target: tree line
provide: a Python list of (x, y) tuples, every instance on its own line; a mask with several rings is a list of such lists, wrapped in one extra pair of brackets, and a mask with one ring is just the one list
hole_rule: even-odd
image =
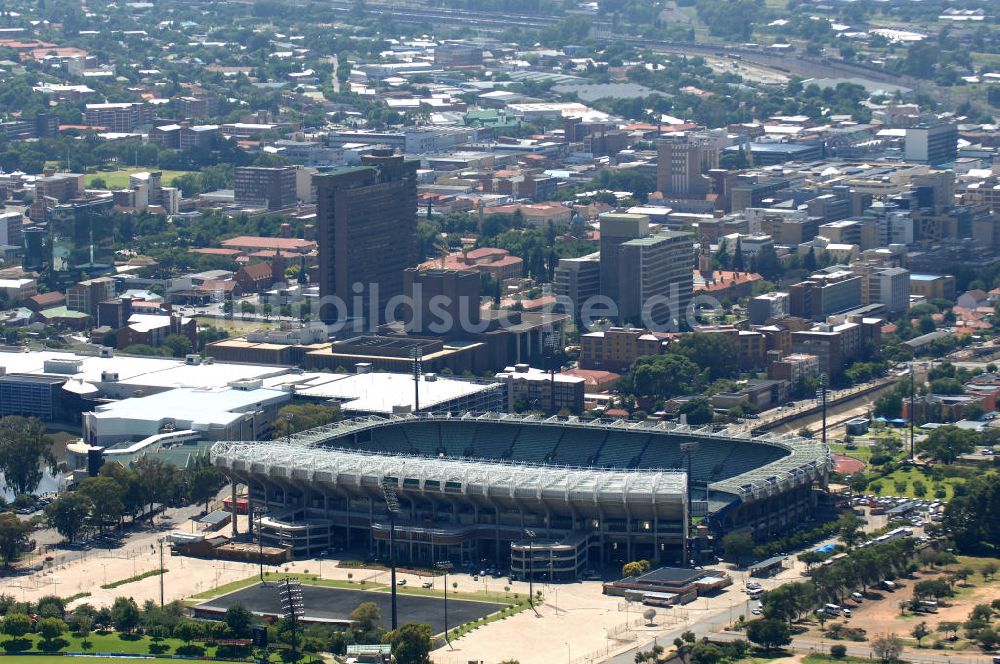
[(105, 463), (98, 475), (84, 479), (74, 491), (64, 492), (44, 509), (47, 524), (72, 543), (86, 530), (101, 532), (120, 525), (128, 518), (134, 522), (152, 513), (156, 504), (176, 504), (184, 500), (194, 503), (204, 503), (207, 511), (209, 501), (216, 496), (224, 481), (224, 477), (208, 460), (207, 456), (199, 456), (190, 468), (181, 470), (154, 457), (145, 456), (127, 468), (114, 461)]

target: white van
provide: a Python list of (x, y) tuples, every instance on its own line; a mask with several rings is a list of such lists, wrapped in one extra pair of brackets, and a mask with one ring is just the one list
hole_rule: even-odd
[(859, 603), (863, 601), (864, 597), (860, 592), (852, 592), (851, 594), (851, 598), (857, 602), (859, 602)]
[(828, 603), (824, 605), (823, 609), (827, 614), (836, 616), (840, 614), (841, 610), (841, 606), (832, 603)]

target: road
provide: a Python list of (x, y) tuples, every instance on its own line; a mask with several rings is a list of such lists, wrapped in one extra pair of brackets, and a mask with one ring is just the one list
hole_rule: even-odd
[[(921, 664), (992, 664), (992, 657), (981, 653), (949, 652), (945, 653), (905, 647), (902, 656), (903, 661)], [(863, 643), (819, 638), (812, 636), (793, 637), (792, 645), (789, 649), (797, 653), (817, 653), (828, 654), (831, 645), (842, 645), (846, 647), (848, 656), (876, 660), (869, 643)], [(717, 632), (707, 636), (714, 641), (731, 641), (745, 638), (745, 633)]]

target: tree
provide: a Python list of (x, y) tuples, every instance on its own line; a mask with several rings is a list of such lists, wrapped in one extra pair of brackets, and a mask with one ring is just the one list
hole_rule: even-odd
[(939, 57), (939, 47), (927, 41), (911, 42), (902, 64), (903, 71), (916, 77), (923, 78), (931, 78), (934, 73), (934, 69)]
[(839, 532), (842, 539), (847, 546), (852, 547), (858, 543), (864, 538), (864, 534), (861, 529), (862, 523), (860, 518), (852, 514), (848, 514), (838, 519), (839, 527)]
[(234, 638), (248, 638), (251, 633), (251, 629), (254, 622), (254, 616), (246, 607), (238, 603), (229, 607), (225, 612), (224, 621), (226, 625), (232, 633)]
[(950, 425), (936, 428), (922, 441), (918, 445), (918, 450), (933, 460), (946, 464), (951, 464), (962, 454), (969, 453), (975, 449), (976, 433)]
[(223, 481), (223, 476), (215, 467), (207, 464), (199, 464), (192, 473), (190, 480), (189, 493), (189, 499), (194, 503), (204, 503), (206, 513), (209, 508), (209, 503), (216, 495)]
[(16, 494), (32, 494), (37, 488), (43, 476), (43, 464), (54, 469), (55, 461), (51, 451), (52, 439), (46, 435), (44, 426), (40, 419), (11, 416), (0, 419), (0, 469), (3, 473), (6, 486)]
[(32, 526), (28, 523), (20, 520), (11, 512), (0, 513), (0, 553), (3, 557), (5, 566), (9, 566), (18, 559), (19, 555), (27, 545), (29, 534), (32, 530)]
[(85, 493), (75, 492), (65, 492), (45, 508), (45, 514), (49, 526), (53, 528), (70, 542), (73, 543), (82, 529), (94, 506), (93, 502)]
[(339, 407), (319, 404), (297, 404), (283, 407), (279, 410), (275, 419), (275, 430), (274, 437), (278, 439), (302, 431), (338, 421), (343, 418)]
[(698, 425), (711, 423), (714, 418), (714, 412), (708, 400), (702, 397), (698, 397), (689, 400), (680, 407), (679, 412), (686, 416), (687, 423), (691, 425)]
[(922, 647), (922, 639), (930, 634), (930, 630), (926, 622), (922, 621), (913, 627), (910, 633), (918, 642), (918, 647)]
[(201, 629), (200, 624), (190, 620), (186, 620), (178, 623), (173, 630), (173, 636), (183, 641), (188, 644), (201, 633)]
[(643, 396), (657, 398), (665, 398), (698, 392), (703, 388), (703, 373), (700, 367), (685, 356), (668, 353), (664, 355), (640, 357), (633, 363), (626, 381), (629, 392), (638, 397)]
[(410, 622), (401, 626), (396, 630), (392, 630), (385, 635), (385, 641), (391, 644), (394, 658), (397, 664), (428, 664), (430, 660), (429, 655), (431, 647), (432, 630), (428, 624), (418, 624)]
[(41, 618), (52, 617), (62, 619), (65, 615), (65, 603), (63, 599), (57, 596), (51, 595), (41, 597), (36, 604), (36, 612)]
[(623, 565), (622, 572), (623, 576), (628, 577), (639, 576), (648, 572), (651, 567), (650, 561), (646, 560), (640, 560), (627, 563)]
[(937, 629), (941, 633), (946, 635), (951, 640), (955, 640), (957, 637), (957, 632), (961, 627), (961, 623), (954, 621), (943, 621), (938, 624)]
[(763, 647), (766, 651), (770, 651), (790, 643), (791, 639), (789, 627), (785, 622), (769, 619), (754, 620), (747, 624), (747, 636), (748, 640)]
[(115, 479), (105, 476), (98, 476), (85, 478), (76, 490), (90, 499), (93, 505), (91, 515), (99, 530), (103, 531), (105, 526), (117, 523), (121, 518), (124, 512), (124, 505), (123, 501), (124, 491), (120, 485)]
[(67, 620), (68, 627), (78, 636), (85, 637), (92, 629), (97, 611), (92, 605), (85, 603), (75, 607), (68, 617)]
[(735, 563), (739, 564), (746, 560), (752, 555), (755, 545), (752, 535), (747, 531), (729, 533), (722, 538), (721, 544), (726, 558)]
[(67, 627), (66, 623), (61, 619), (54, 617), (47, 617), (39, 620), (36, 625), (36, 630), (45, 641), (52, 641), (60, 637), (66, 631)]
[(140, 610), (134, 599), (130, 597), (116, 597), (111, 608), (111, 616), (115, 629), (119, 632), (129, 634), (141, 625), (141, 615)]
[(177, 471), (176, 467), (150, 455), (146, 455), (133, 464), (132, 468), (136, 474), (144, 503), (151, 512), (156, 502), (165, 503), (169, 501), (173, 495), (177, 482)]
[(351, 619), (357, 624), (360, 631), (365, 632), (372, 630), (381, 619), (381, 612), (379, 606), (373, 602), (363, 602), (357, 606), (351, 614)]
[(669, 346), (669, 351), (684, 356), (698, 366), (708, 370), (708, 380), (712, 381), (722, 378), (730, 378), (737, 372), (739, 356), (737, 345), (729, 335), (710, 333), (692, 333), (683, 336), (676, 342)]
[(181, 358), (194, 352), (193, 344), (187, 336), (175, 333), (166, 336), (162, 343), (162, 347), (173, 357)]
[(884, 664), (889, 664), (899, 661), (899, 657), (903, 650), (903, 642), (895, 633), (877, 635), (871, 642), (871, 648), (875, 655)]
[(997, 573), (1000, 568), (996, 563), (992, 561), (987, 561), (981, 568), (981, 573), (985, 581), (989, 581)]
[(22, 637), (31, 631), (32, 623), (28, 615), (19, 612), (17, 613), (8, 613), (4, 618), (2, 632), (16, 638)]

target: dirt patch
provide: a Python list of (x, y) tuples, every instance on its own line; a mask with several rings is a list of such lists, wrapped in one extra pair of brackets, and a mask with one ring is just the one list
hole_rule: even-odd
[(910, 613), (900, 616), (900, 603), (912, 600), (914, 584), (922, 580), (943, 577), (942, 571), (920, 572), (912, 579), (904, 579), (896, 581), (898, 588), (894, 591), (871, 589), (863, 602), (845, 601), (844, 605), (852, 609), (853, 616), (844, 623), (852, 627), (860, 626), (867, 628), (870, 637), (874, 632), (871, 626), (877, 626), (877, 633), (895, 633), (906, 639), (913, 627), (920, 622), (926, 622), (933, 633), (923, 641), (925, 645), (944, 636), (935, 630), (941, 622), (964, 622), (975, 605), (982, 603), (990, 603), (993, 599), (1000, 598), (1000, 582), (983, 583), (980, 577), (976, 579), (977, 585), (970, 587), (956, 587), (957, 597), (947, 598), (936, 613)]

